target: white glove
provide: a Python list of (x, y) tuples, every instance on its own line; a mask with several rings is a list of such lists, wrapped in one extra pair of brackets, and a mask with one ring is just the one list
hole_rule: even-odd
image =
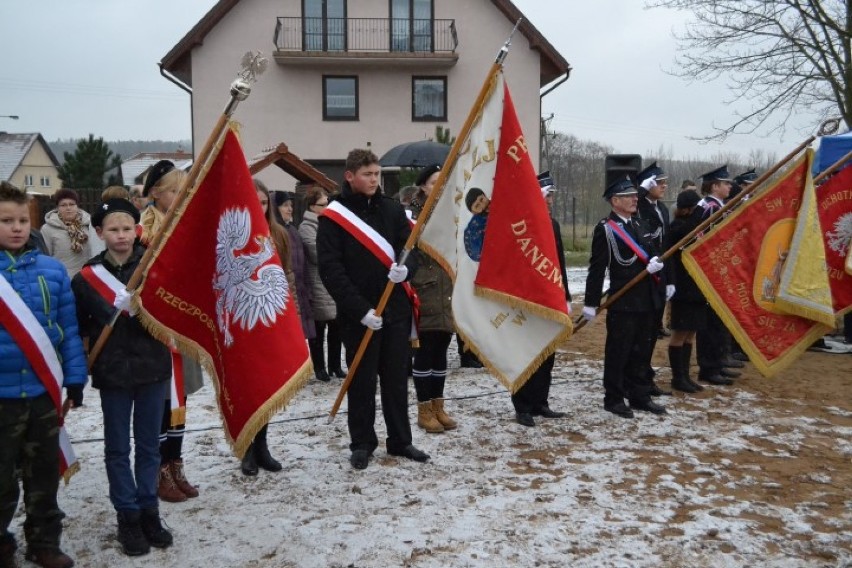
[(394, 262), (391, 266), (388, 275), (389, 280), (396, 284), (403, 282), (406, 278), (408, 274), (408, 268), (404, 265), (400, 266)]
[(361, 324), (365, 326), (372, 330), (376, 331), (382, 329), (383, 321), (382, 317), (376, 315), (375, 310), (371, 308), (367, 313), (360, 321)]
[(640, 186), (647, 191), (652, 188), (657, 187), (656, 176), (657, 175), (653, 175), (642, 182)]
[(654, 274), (660, 271), (664, 267), (664, 263), (660, 261), (658, 257), (654, 255), (648, 262), (646, 269), (649, 274)]
[(113, 305), (115, 308), (128, 313), (132, 316), (136, 315), (136, 311), (131, 306), (132, 293), (122, 288), (116, 295)]
[(583, 319), (589, 322), (593, 321), (595, 319), (597, 311), (595, 307), (584, 306), (582, 311), (582, 315)]
[(675, 285), (668, 284), (670, 285), (666, 285), (665, 294), (666, 301), (670, 301), (674, 295), (676, 290)]

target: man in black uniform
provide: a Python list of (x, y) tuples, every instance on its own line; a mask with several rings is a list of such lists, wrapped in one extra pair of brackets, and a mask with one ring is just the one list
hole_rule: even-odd
[[(555, 362), (555, 353), (549, 356), (516, 393), (512, 395), (512, 402), (516, 412), (516, 419), (519, 424), (531, 427), (535, 426), (534, 416), (540, 416), (546, 418), (557, 418), (564, 417), (565, 413), (552, 410), (549, 406), (549, 391), (552, 381), (552, 372)], [(551, 219), (560, 267), (560, 272), (565, 292), (566, 302), (570, 303), (571, 299), (568, 287), (564, 250), (559, 223), (552, 217), (553, 195), (556, 190), (550, 172), (546, 171), (538, 175), (538, 179), (541, 190), (551, 215)]]
[[(668, 175), (659, 167), (655, 161), (637, 175), (639, 196), (637, 216), (644, 222), (648, 229), (647, 236), (653, 245), (649, 254), (662, 255), (669, 247), (668, 235), (670, 226), (670, 217), (668, 209), (663, 203), (662, 199), (668, 186)], [(670, 335), (663, 323), (665, 305), (675, 293), (674, 279), (671, 268), (668, 264), (659, 274), (655, 289), (663, 300), (655, 313), (654, 330), (650, 355), (652, 355), (658, 338)], [(670, 395), (672, 391), (663, 391), (652, 381), (655, 374), (649, 358), (647, 378), (652, 396)]]
[[(731, 378), (739, 377), (740, 373), (724, 367), (724, 357), (727, 345), (730, 340), (730, 334), (712, 307), (708, 306), (706, 322), (704, 326), (698, 330), (696, 338), (697, 359), (699, 366), (698, 380), (716, 385), (733, 385)], [(732, 182), (726, 164), (701, 176), (702, 181), (701, 191), (704, 196), (692, 214), (700, 216), (701, 220), (705, 220), (722, 208), (732, 189)]]
[[(663, 263), (648, 253), (652, 246), (632, 217), (636, 213), (638, 197), (636, 186), (628, 177), (612, 183), (603, 195), (610, 203), (612, 210), (609, 217), (600, 221), (593, 232), (589, 271), (586, 283), (583, 317), (590, 322), (594, 318), (602, 296), (605, 275), (608, 269), (611, 283), (609, 293), (614, 294), (642, 271), (648, 271), (650, 275), (631, 288), (608, 309), (606, 321), (607, 331), (604, 365), (605, 410), (625, 418), (634, 418), (633, 409), (665, 415), (665, 408), (651, 400), (648, 382), (640, 379), (646, 371), (654, 334), (654, 317), (662, 299), (655, 289), (654, 277), (663, 267)], [(627, 397), (630, 407), (624, 403)]]
[(374, 332), (347, 393), (352, 468), (364, 469), (378, 444), (375, 426), (377, 374), (380, 382), (382, 406), (387, 432), (386, 448), (389, 454), (423, 462), (430, 457), (412, 445), (412, 436), (408, 413), (408, 392), (407, 367), (410, 356), (408, 340), (412, 322), (412, 311), (409, 297), (402, 286), (395, 286), (382, 316), (376, 316), (375, 309), (389, 279), (395, 283), (401, 283), (410, 278), (417, 268), (416, 252), (412, 252), (404, 265), (391, 264), (389, 272), (385, 260), (370, 250), (392, 250), (394, 258), (398, 256), (410, 233), (410, 224), (400, 203), (383, 195), (379, 186), (381, 170), (377, 156), (368, 150), (355, 149), (347, 157), (341, 194), (319, 219), (317, 239), (318, 264), (321, 280), (337, 305), (341, 337), (346, 349), (347, 362), (349, 366), (368, 327)]

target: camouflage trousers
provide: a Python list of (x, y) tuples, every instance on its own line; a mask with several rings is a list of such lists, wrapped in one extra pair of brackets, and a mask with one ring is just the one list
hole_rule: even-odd
[(29, 549), (55, 549), (59, 548), (64, 513), (58, 508), (57, 497), (60, 476), (59, 471), (58, 414), (51, 398), (47, 394), (32, 398), (0, 399), (0, 537), (6, 536), (17, 507), (20, 493), (19, 482), (23, 484), (25, 511), (24, 533)]

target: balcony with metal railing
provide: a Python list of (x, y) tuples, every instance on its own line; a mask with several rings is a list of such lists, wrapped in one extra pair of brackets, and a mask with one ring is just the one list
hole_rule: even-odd
[(341, 63), (366, 65), (387, 64), (412, 65), (427, 67), (448, 67), (456, 64), (458, 57), (456, 51), (458, 40), (455, 20), (441, 19), (342, 18), (277, 17), (274, 36), (275, 49), (274, 57), (280, 65), (332, 65)]

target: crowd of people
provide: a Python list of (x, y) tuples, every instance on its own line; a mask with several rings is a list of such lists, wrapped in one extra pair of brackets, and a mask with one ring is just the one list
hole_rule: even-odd
[[(66, 411), (81, 404), (88, 373), (100, 394), (104, 433), (104, 460), (121, 549), (130, 557), (173, 545), (173, 536), (161, 522), (160, 501), (179, 502), (200, 495), (187, 478), (182, 454), (187, 397), (203, 386), (200, 365), (156, 339), (139, 323), (126, 286), (148, 246), (156, 240), (186, 174), (165, 159), (153, 166), (142, 187), (109, 187), (93, 216), (80, 209), (78, 194), (65, 188), (55, 194), (56, 209), (48, 213), (41, 233), (31, 229), (26, 193), (5, 182), (0, 187), (0, 293), (0, 538), (0, 568), (14, 568), (17, 543), (9, 529), (19, 502), (19, 478), (24, 485), (26, 558), (45, 568), (70, 568), (75, 562), (60, 549), (62, 513), (56, 499), (60, 474), (60, 426)], [(317, 380), (323, 383), (344, 377), (364, 336), (370, 339), (347, 391), (350, 464), (356, 470), (366, 469), (379, 444), (375, 426), (377, 387), (380, 392), (388, 454), (424, 463), (431, 457), (414, 445), (408, 410), (410, 376), (417, 399), (417, 426), (427, 434), (441, 434), (459, 427), (445, 403), (448, 351), (453, 336), (452, 279), (438, 262), (416, 250), (400, 255), (441, 173), (441, 165), (428, 166), (395, 199), (382, 194), (379, 158), (369, 150), (355, 149), (346, 158), (342, 188), (335, 196), (317, 186), (304, 193), (304, 216), (298, 227), (294, 222), (295, 192), (271, 191), (258, 179), (254, 186), (300, 317)], [(690, 394), (704, 389), (697, 381), (715, 385), (731, 385), (744, 358), (683, 265), (679, 250), (664, 263), (660, 257), (756, 177), (752, 170), (732, 180), (725, 165), (701, 176), (700, 195), (691, 181), (684, 182), (672, 213), (663, 204), (669, 177), (655, 162), (637, 175), (614, 180), (603, 192), (612, 212), (594, 227), (582, 318), (592, 322), (607, 297), (621, 296), (607, 307), (603, 409), (622, 418), (635, 418), (634, 411), (667, 414), (660, 397), (673, 394), (656, 383), (651, 360), (657, 340), (667, 335), (672, 389)], [(553, 419), (566, 416), (548, 404), (555, 355), (546, 358), (511, 399), (517, 423), (535, 428), (537, 418)], [(280, 471), (283, 465), (270, 454), (267, 424), (258, 431), (239, 466), (245, 476)], [(571, 303), (559, 222), (550, 217), (567, 304)], [(112, 338), (87, 372), (86, 349), (111, 324)], [(556, 188), (548, 171), (537, 176), (543, 202), (551, 209)], [(460, 343), (461, 366), (482, 366)], [(389, 281), (395, 284), (381, 315), (375, 311)], [(176, 374), (182, 375), (185, 394), (175, 395), (170, 387)], [(689, 374), (694, 344), (699, 370), (696, 382)], [(645, 271), (649, 274), (628, 289), (626, 284)], [(664, 317), (667, 304), (670, 308), (670, 335)]]

